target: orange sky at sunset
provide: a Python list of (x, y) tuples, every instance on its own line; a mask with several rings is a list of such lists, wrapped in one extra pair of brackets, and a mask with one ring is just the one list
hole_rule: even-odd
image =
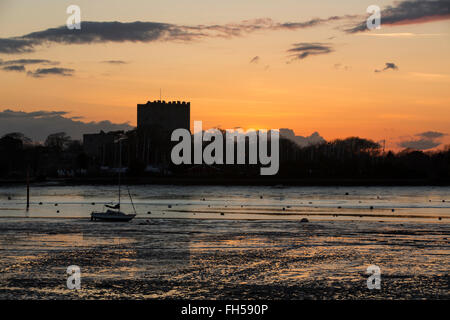
[[(117, 1), (75, 2), (82, 10), (82, 29), (77, 32), (83, 33), (83, 21), (158, 22), (182, 26), (184, 31), (200, 30), (200, 26), (225, 26), (239, 28), (239, 34), (219, 35), (216, 29), (202, 27), (200, 32), (209, 34), (189, 39), (162, 39), (147, 41), (95, 41), (79, 44), (56, 42), (48, 38), (28, 52), (4, 53), (0, 39), (0, 61), (24, 59), (42, 59), (58, 62), (57, 67), (74, 70), (71, 75), (32, 76), (31, 71), (50, 66), (25, 65), (25, 72), (0, 69), (0, 111), (7, 109), (28, 112), (42, 110), (69, 112), (68, 117), (82, 117), (82, 122), (108, 120), (117, 123), (127, 122), (136, 126), (136, 104), (159, 99), (161, 87), (163, 100), (191, 100), (191, 122), (202, 119), (204, 128), (219, 126), (223, 128), (291, 128), (299, 135), (307, 136), (317, 131), (327, 140), (352, 136), (360, 136), (378, 141), (386, 139), (388, 148), (397, 149), (399, 141), (419, 139), (417, 134), (429, 131), (442, 133), (440, 148), (450, 143), (450, 61), (450, 23), (448, 16), (424, 17), (415, 21), (432, 20), (426, 23), (413, 23), (404, 19), (393, 25), (381, 25), (381, 29), (352, 33), (344, 30), (366, 20), (366, 9), (372, 1), (324, 1), (320, 5), (312, 1), (252, 1), (244, 4), (234, 0), (225, 4), (218, 1), (193, 1), (190, 6), (187, 1), (155, 1), (150, 5), (144, 1), (127, 1), (125, 10)], [(66, 25), (68, 1), (43, 1), (39, 6), (31, 1), (5, 1), (0, 6), (1, 39), (10, 39)], [(299, 22), (345, 15), (355, 16), (299, 28), (273, 27), (275, 23)], [(305, 58), (295, 58), (294, 53), (304, 53), (306, 45), (312, 47)], [(378, 5), (383, 9), (390, 5), (396, 7), (395, 1), (379, 1)], [(394, 63), (398, 69), (384, 69), (387, 63)], [(270, 22), (253, 22), (258, 18), (271, 18)], [(257, 29), (244, 29), (255, 24)], [(106, 61), (119, 61), (123, 63), (110, 63)]]

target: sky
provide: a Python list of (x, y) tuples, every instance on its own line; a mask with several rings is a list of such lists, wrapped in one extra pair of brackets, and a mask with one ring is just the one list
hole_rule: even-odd
[[(443, 147), (450, 142), (450, 11), (450, 0), (369, 0), (323, 0), (319, 1), (301, 0), (190, 0), (127, 0), (66, 1), (60, 0), (0, 0), (0, 132), (13, 116), (35, 119), (37, 111), (46, 111), (37, 118), (49, 116), (69, 118), (78, 123), (93, 123), (104, 121), (121, 125), (136, 125), (136, 104), (159, 99), (161, 88), (163, 100), (191, 101), (191, 121), (202, 120), (204, 128), (292, 128), (297, 135), (308, 136), (317, 131), (326, 140), (358, 136), (378, 141), (385, 140), (387, 148), (397, 150), (408, 147), (426, 150)], [(66, 25), (68, 5), (78, 5), (81, 10), (81, 30), (69, 30)], [(367, 30), (367, 7), (374, 4), (381, 8), (381, 29)], [(91, 125), (90, 130), (99, 128)]]

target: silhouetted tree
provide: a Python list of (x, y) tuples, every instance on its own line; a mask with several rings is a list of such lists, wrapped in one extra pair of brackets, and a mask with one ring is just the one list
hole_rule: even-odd
[(20, 140), (21, 141), (23, 145), (30, 145), (32, 142), (32, 140), (24, 135), (23, 133), (17, 132), (12, 132), (14, 133), (9, 133), (4, 135), (3, 138), (7, 138), (6, 137), (12, 138), (16, 140)]
[(64, 132), (62, 132), (58, 133), (50, 134), (47, 138), (45, 142), (45, 146), (55, 151), (61, 151), (68, 147), (69, 143), (71, 142), (71, 138)]

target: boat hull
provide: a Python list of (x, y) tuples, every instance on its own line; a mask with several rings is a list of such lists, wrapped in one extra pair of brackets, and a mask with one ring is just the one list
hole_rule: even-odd
[(120, 212), (115, 212), (107, 210), (109, 211), (105, 212), (92, 212), (91, 215), (91, 221), (96, 221), (117, 222), (127, 222), (133, 219), (136, 215), (134, 214), (127, 214)]

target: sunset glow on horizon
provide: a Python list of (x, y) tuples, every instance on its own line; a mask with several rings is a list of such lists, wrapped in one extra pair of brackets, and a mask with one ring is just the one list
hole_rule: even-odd
[[(1, 98), (0, 111), (66, 111), (68, 116), (84, 122), (107, 120), (136, 126), (136, 104), (160, 99), (160, 89), (164, 100), (191, 101), (191, 128), (194, 120), (203, 121), (203, 128), (291, 128), (297, 135), (308, 136), (316, 131), (327, 140), (357, 136), (377, 141), (386, 140), (387, 149), (401, 150), (400, 142), (420, 140), (420, 134), (426, 132), (442, 133), (437, 149), (450, 144), (450, 37), (450, 23), (448, 9), (440, 14), (383, 23), (383, 10), (389, 6), (396, 8), (398, 2), (384, 0), (377, 3), (382, 10), (381, 29), (356, 32), (347, 31), (368, 19), (366, 9), (373, 1), (321, 1), (320, 5), (313, 1), (205, 1), (128, 1), (126, 8), (118, 1), (45, 1), (5, 0), (0, 5), (0, 94)], [(106, 31), (89, 39), (56, 40), (51, 28), (64, 28), (68, 15), (65, 10), (71, 3), (81, 7), (81, 29), (72, 32), (82, 34), (104, 26)], [(132, 27), (134, 33), (154, 26), (126, 24), (136, 21), (159, 23), (154, 35), (145, 34), (145, 41), (127, 38)], [(39, 63), (13, 61), (24, 59), (46, 60)], [(27, 47), (19, 41), (26, 40), (33, 44)], [(121, 22), (113, 27), (105, 22)], [(437, 0), (436, 3), (449, 4), (444, 0)], [(114, 29), (116, 34), (105, 34)]]

